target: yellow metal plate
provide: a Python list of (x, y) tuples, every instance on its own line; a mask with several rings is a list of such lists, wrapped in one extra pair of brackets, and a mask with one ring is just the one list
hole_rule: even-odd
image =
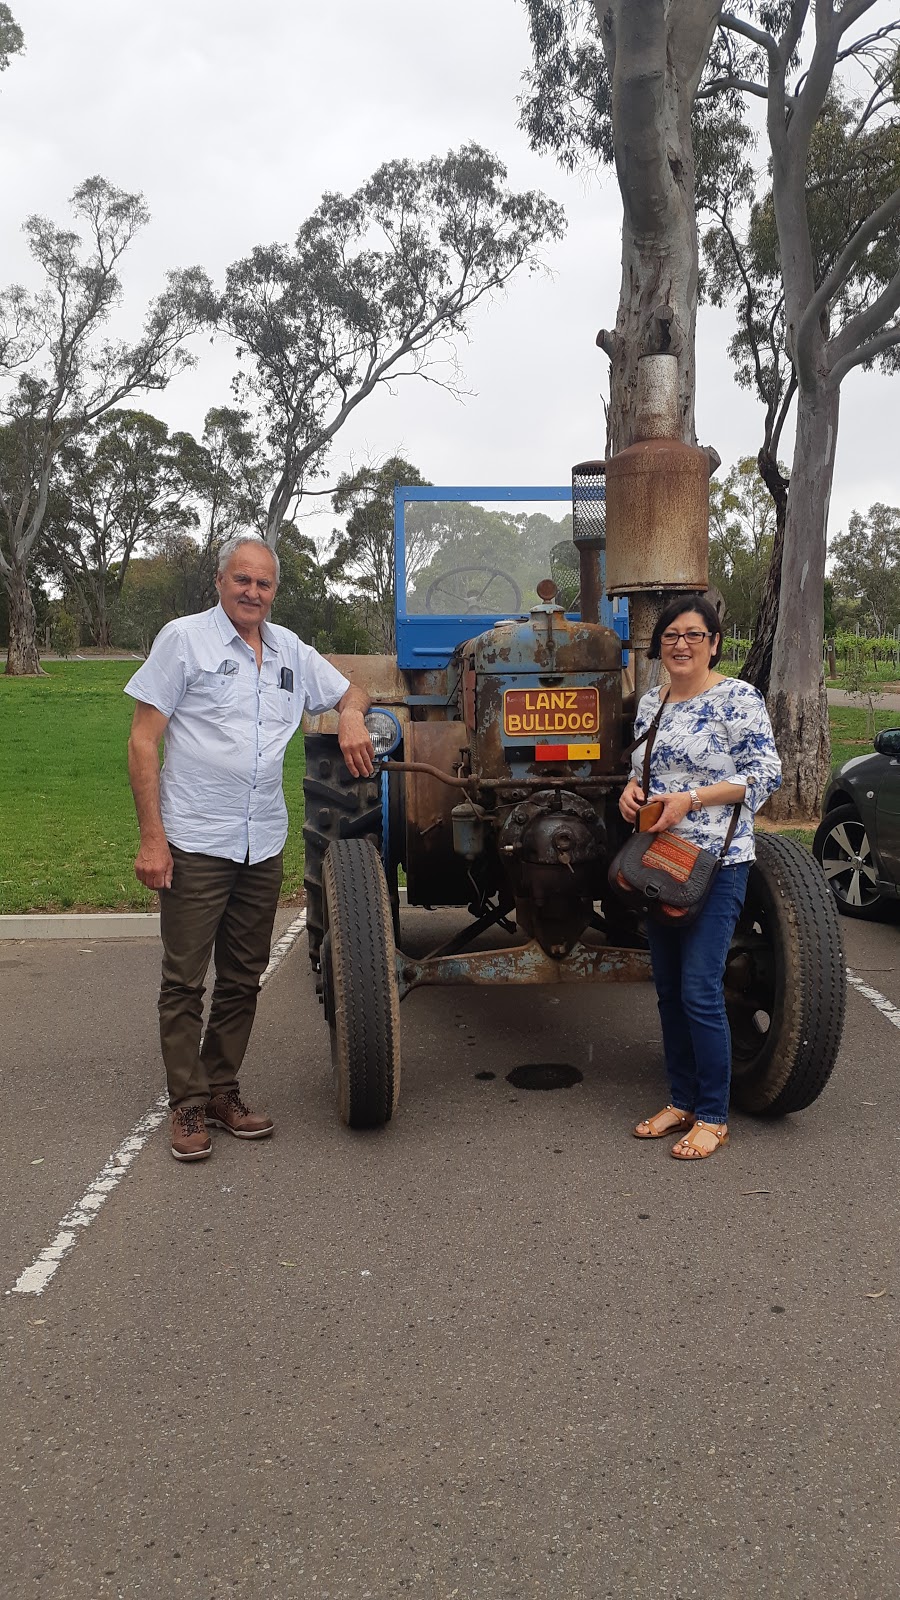
[(570, 689), (509, 689), (503, 692), (504, 733), (509, 737), (555, 736), (562, 743), (579, 736), (595, 734), (599, 731), (599, 692), (594, 686)]

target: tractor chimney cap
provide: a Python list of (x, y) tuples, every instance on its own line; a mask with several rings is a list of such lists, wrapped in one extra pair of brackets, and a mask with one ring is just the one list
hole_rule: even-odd
[(557, 586), (553, 580), (548, 578), (542, 580), (537, 584), (536, 591), (540, 599), (546, 603), (550, 603), (556, 599), (558, 594), (558, 590)]

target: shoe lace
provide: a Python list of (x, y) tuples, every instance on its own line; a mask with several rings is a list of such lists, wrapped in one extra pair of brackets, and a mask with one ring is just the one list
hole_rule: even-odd
[(224, 1097), (226, 1103), (242, 1116), (246, 1116), (250, 1115), (248, 1106), (243, 1101), (237, 1088), (231, 1088)]
[(185, 1134), (190, 1136), (205, 1130), (205, 1119), (203, 1107), (196, 1105), (192, 1105), (180, 1111), (179, 1116)]

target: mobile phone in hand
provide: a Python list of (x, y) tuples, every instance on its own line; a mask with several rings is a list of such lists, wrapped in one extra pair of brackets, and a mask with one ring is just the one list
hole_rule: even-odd
[(640, 808), (637, 814), (637, 828), (639, 832), (647, 831), (660, 819), (665, 803), (661, 800), (654, 800), (648, 802)]

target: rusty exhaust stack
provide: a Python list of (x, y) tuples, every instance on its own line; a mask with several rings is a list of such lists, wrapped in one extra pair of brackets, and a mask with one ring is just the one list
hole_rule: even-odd
[(638, 363), (635, 442), (606, 462), (606, 586), (608, 595), (628, 597), (631, 645), (634, 655), (635, 686), (638, 700), (654, 680), (654, 664), (646, 660), (655, 621), (671, 595), (703, 592), (708, 588), (709, 453), (678, 440), (678, 369), (675, 355), (644, 356)]

